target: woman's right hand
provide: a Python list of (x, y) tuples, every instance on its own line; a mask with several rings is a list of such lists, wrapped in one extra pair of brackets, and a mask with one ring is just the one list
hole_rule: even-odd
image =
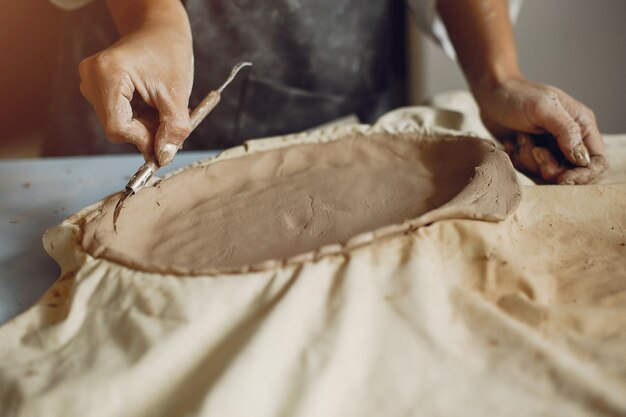
[(191, 130), (188, 103), (193, 82), (193, 60), (192, 39), (187, 15), (180, 0), (108, 0), (107, 3), (122, 36), (114, 45), (82, 61), (79, 68), (81, 80), (80, 91), (93, 106), (108, 138), (113, 143), (133, 143), (147, 160), (153, 153), (161, 166), (169, 164)]

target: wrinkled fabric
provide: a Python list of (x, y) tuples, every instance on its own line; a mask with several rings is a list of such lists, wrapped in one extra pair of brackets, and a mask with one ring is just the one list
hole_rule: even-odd
[[(607, 138), (612, 168), (597, 184), (582, 186), (525, 186), (518, 212), (499, 223), (468, 220), (445, 220), (338, 255), (324, 256), (318, 260), (254, 273), (191, 277), (151, 274), (125, 268), (76, 252), (76, 239), (67, 228), (57, 228), (46, 235), (46, 249), (64, 268), (61, 278), (34, 307), (0, 328), (0, 415), (7, 416), (262, 416), (546, 416), (626, 416), (626, 137)], [(386, 116), (388, 122), (417, 124), (431, 119), (471, 127), (470, 115), (450, 109), (414, 108)]]

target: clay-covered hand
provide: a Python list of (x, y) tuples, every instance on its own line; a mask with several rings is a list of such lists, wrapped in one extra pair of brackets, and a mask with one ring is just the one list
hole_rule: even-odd
[(515, 166), (519, 169), (542, 177), (546, 182), (564, 184), (585, 184), (597, 177), (609, 167), (603, 139), (598, 129), (593, 112), (584, 105), (557, 88), (530, 82), (522, 78), (512, 78), (482, 91), (475, 91), (475, 96), (479, 104), (482, 119), (489, 132), (504, 142)]
[(179, 0), (157, 0), (129, 2), (109, 0), (108, 4), (122, 36), (114, 45), (82, 61), (79, 68), (81, 79), (80, 91), (93, 106), (109, 141), (116, 143), (133, 143), (147, 159), (154, 153), (162, 166), (168, 164), (191, 131), (188, 103), (193, 81), (193, 58), (191, 33), (186, 13)]

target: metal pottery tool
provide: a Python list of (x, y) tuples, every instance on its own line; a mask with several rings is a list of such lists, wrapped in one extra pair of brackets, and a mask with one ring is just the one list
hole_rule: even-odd
[[(122, 207), (125, 200), (136, 193), (146, 185), (160, 167), (155, 155), (153, 155), (149, 160), (144, 163), (130, 179), (126, 186), (123, 194), (116, 205), (114, 211), (113, 220), (114, 230)], [(244, 67), (253, 65), (249, 62), (241, 62), (234, 66), (227, 80), (216, 90), (210, 91), (202, 101), (190, 114), (192, 129), (193, 131), (215, 107), (219, 102), (223, 91), (233, 80), (239, 71)]]

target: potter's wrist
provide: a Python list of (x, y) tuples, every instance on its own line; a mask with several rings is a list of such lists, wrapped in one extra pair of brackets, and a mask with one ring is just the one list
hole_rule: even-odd
[(188, 17), (181, 0), (136, 0), (132, 1), (124, 0), (107, 0), (106, 2), (109, 9), (121, 36), (124, 36), (130, 33), (141, 30), (157, 28), (174, 32), (186, 37), (191, 38), (191, 34)]
[(504, 85), (512, 81), (518, 81), (524, 78), (516, 65), (499, 66), (493, 65), (491, 67), (475, 73), (473, 76), (468, 76), (468, 81), (471, 91), (479, 104), (494, 93), (502, 89)]

